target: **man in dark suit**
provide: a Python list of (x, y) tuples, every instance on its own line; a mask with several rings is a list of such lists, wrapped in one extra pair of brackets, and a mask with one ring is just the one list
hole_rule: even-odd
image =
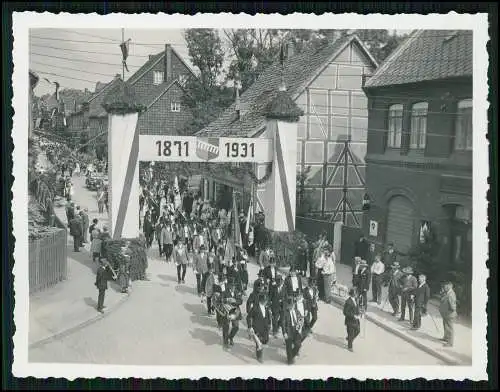
[(271, 312), (267, 305), (267, 297), (264, 293), (260, 293), (258, 299), (258, 303), (252, 307), (247, 317), (248, 328), (249, 334), (253, 339), (256, 345), (256, 356), (258, 361), (262, 363), (263, 361), (263, 345), (267, 344), (269, 340), (269, 334), (271, 323)]
[(288, 365), (294, 364), (294, 360), (300, 350), (302, 342), (302, 328), (294, 303), (293, 297), (287, 297), (286, 305), (281, 318), (282, 320), (282, 331), (285, 341), (287, 360)]
[(225, 291), (222, 295), (223, 304), (230, 305), (231, 308), (235, 310), (239, 316), (235, 319), (231, 319), (227, 316), (223, 321), (222, 329), (223, 335), (223, 344), (224, 350), (234, 345), (234, 338), (239, 329), (239, 320), (241, 319), (241, 315), (240, 306), (242, 302), (241, 294), (236, 289), (233, 281), (228, 281), (227, 287)]
[(345, 317), (345, 323), (347, 331), (348, 350), (352, 352), (353, 350), (353, 343), (354, 339), (358, 336), (360, 331), (359, 308), (355, 297), (356, 295), (355, 289), (351, 288), (349, 291), (349, 297), (344, 304), (343, 313)]
[(318, 296), (318, 290), (316, 286), (315, 279), (311, 276), (308, 281), (308, 287), (304, 291), (304, 297), (306, 302), (307, 310), (308, 317), (306, 321), (307, 333), (310, 334), (312, 333), (312, 329), (317, 321), (318, 307), (318, 302), (317, 304)]
[(198, 296), (201, 296), (204, 292), (206, 272), (208, 271), (208, 254), (207, 256), (205, 245), (201, 245), (199, 253), (195, 255), (194, 260), (194, 268), (196, 277), (197, 285), (197, 290)]
[[(362, 259), (357, 270), (357, 275), (355, 280), (356, 284), (355, 289), (356, 287), (358, 297), (358, 301), (362, 303), (358, 303), (358, 306), (366, 309), (367, 305), (367, 293), (369, 289), (370, 283), (370, 270), (366, 261)], [(363, 301), (359, 301), (360, 299)]]
[(278, 271), (276, 267), (276, 259), (272, 257), (269, 261), (269, 265), (265, 267), (264, 268), (263, 272), (263, 276), (266, 281), (268, 286), (272, 288), (276, 286), (276, 278), (278, 275)]
[(418, 285), (417, 279), (413, 275), (413, 269), (410, 267), (405, 267), (402, 271), (404, 275), (401, 281), (402, 285), (401, 298), (401, 311), (400, 322), (405, 320), (406, 307), (408, 307), (409, 318), (410, 320), (410, 325), (413, 325), (414, 317), (414, 292)]
[(74, 218), (69, 221), (69, 224), (70, 234), (73, 238), (74, 242), (74, 252), (78, 252), (81, 250), (79, 250), (82, 245), (82, 222), (80, 217), (79, 216), (75, 216)]
[(270, 306), (272, 315), (272, 329), (273, 337), (276, 338), (278, 333), (284, 304), (285, 296), (285, 290), (282, 276), (278, 274), (275, 279), (275, 285), (269, 287)]
[(421, 317), (427, 313), (427, 304), (430, 298), (430, 289), (426, 282), (426, 276), (421, 273), (418, 277), (418, 287), (414, 291), (414, 297), (415, 305), (414, 318), (412, 328), (414, 330), (418, 330), (421, 326)]
[(354, 257), (359, 257), (363, 260), (366, 260), (367, 254), (368, 254), (369, 244), (364, 236), (365, 235), (361, 235), (358, 240), (354, 244)]
[(97, 310), (102, 313), (103, 313), (105, 294), (106, 289), (107, 291), (108, 285), (108, 280), (112, 279), (112, 272), (108, 262), (106, 261), (101, 261), (100, 265), (97, 270), (96, 279), (95, 284), (98, 290), (98, 295)]

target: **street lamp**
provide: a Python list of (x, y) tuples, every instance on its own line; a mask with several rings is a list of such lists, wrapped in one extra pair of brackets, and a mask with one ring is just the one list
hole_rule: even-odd
[(371, 201), (371, 200), (368, 194), (366, 192), (363, 198), (362, 205), (362, 210), (366, 211), (370, 209)]

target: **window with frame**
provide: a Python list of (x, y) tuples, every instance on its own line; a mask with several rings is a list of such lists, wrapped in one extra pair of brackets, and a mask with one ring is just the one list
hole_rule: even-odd
[(466, 99), (458, 102), (457, 109), (457, 115), (455, 121), (455, 134), (454, 149), (457, 150), (469, 151), (472, 150), (472, 99)]
[(162, 83), (163, 83), (164, 79), (164, 72), (162, 71), (154, 71), (153, 74), (153, 84), (158, 85)]
[(420, 102), (412, 105), (411, 116), (410, 143), (410, 148), (415, 149), (424, 149), (426, 145), (427, 122), (428, 104), (427, 102)]
[(401, 104), (390, 105), (388, 112), (388, 135), (387, 146), (391, 148), (400, 148), (401, 146), (402, 135), (403, 115), (403, 105)]
[(181, 106), (179, 102), (171, 102), (171, 112), (180, 112), (181, 110)]

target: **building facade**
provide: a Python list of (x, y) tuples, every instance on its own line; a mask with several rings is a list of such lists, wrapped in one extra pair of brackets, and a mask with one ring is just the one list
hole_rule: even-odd
[(364, 219), (364, 230), (368, 238), (382, 246), (392, 241), (399, 252), (406, 253), (429, 233), (436, 237), (440, 246), (440, 259), (452, 263), (470, 263), (472, 259), (472, 146), (473, 133), (472, 122), (472, 31), (414, 31), (410, 36), (386, 61), (366, 83), (364, 90), (368, 98), (369, 114), (368, 118), (367, 193), (370, 199), (370, 207)]
[[(199, 136), (226, 136), (259, 137), (265, 134), (266, 123), (263, 114), (266, 103), (273, 99), (272, 90), (278, 91), (282, 70), (287, 91), (297, 105), (304, 113), (299, 120), (297, 148), (297, 173), (308, 172), (304, 191), (313, 202), (311, 214), (331, 220), (343, 220), (349, 226), (361, 227), (362, 221), (362, 202), (365, 191), (365, 161), (368, 121), (367, 100), (362, 88), (364, 78), (375, 71), (377, 63), (357, 36), (353, 35), (339, 39), (325, 47), (295, 54), (290, 50), (282, 68), (280, 64), (273, 64), (261, 74), (255, 83), (242, 94), (239, 105), (241, 109), (239, 120), (235, 121), (235, 105), (231, 106), (220, 118), (198, 133)], [(254, 192), (256, 201), (255, 209), (262, 212), (265, 184), (252, 184), (246, 176), (238, 180), (233, 176), (221, 174), (215, 178), (208, 179), (204, 185), (205, 193), (210, 198), (216, 198), (218, 187), (237, 187), (243, 193)], [(256, 178), (263, 178), (267, 170), (267, 164), (255, 168)]]

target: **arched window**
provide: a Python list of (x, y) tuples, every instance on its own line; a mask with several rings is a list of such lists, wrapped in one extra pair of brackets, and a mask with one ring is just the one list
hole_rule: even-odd
[(387, 146), (391, 148), (401, 148), (401, 141), (403, 118), (403, 105), (401, 104), (390, 105), (388, 112), (388, 137)]
[(472, 150), (472, 99), (466, 99), (458, 102), (457, 112), (457, 116), (455, 122), (455, 142), (454, 144), (455, 150)]
[(428, 102), (420, 102), (416, 103), (412, 106), (411, 117), (410, 144), (410, 148), (415, 149), (424, 149), (426, 144), (427, 120)]

